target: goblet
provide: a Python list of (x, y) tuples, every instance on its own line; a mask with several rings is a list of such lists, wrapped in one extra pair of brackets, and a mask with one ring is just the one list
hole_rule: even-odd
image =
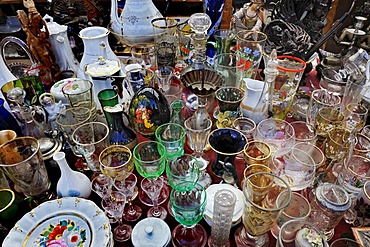
[(204, 228), (200, 224), (196, 224), (202, 219), (206, 204), (206, 192), (203, 186), (197, 183), (187, 181), (180, 183), (171, 191), (170, 200), (171, 208), (175, 218), (180, 224), (173, 229), (172, 234), (172, 243), (174, 247), (204, 247), (207, 241), (207, 234)]
[(326, 158), (339, 161), (340, 160), (344, 159), (349, 153), (351, 144), (351, 139), (352, 139), (350, 131), (346, 129), (337, 127), (339, 128), (332, 128), (329, 132), (327, 141), (325, 142), (324, 151)]
[(153, 207), (149, 209), (147, 213), (147, 217), (154, 217), (159, 218), (163, 220), (165, 220), (167, 215), (167, 212), (165, 208), (161, 206), (158, 206), (158, 198), (162, 189), (163, 185), (163, 177), (160, 177), (156, 178), (144, 178), (141, 182), (141, 187), (153, 202)]
[[(268, 246), (269, 239), (267, 233), (270, 229), (272, 225), (276, 220), (282, 210), (289, 206), (291, 199), (291, 190), (288, 184), (284, 180), (273, 174), (264, 172), (260, 172), (249, 175), (245, 180), (243, 184), (243, 193), (246, 199), (243, 217), (243, 225), (236, 230), (235, 237), (236, 245), (240, 247), (245, 246)], [(286, 193), (287, 196), (281, 197), (281, 202), (278, 206), (275, 202), (281, 193)], [(278, 187), (280, 183), (284, 188)]]
[(76, 143), (78, 152), (83, 155), (85, 159), (90, 170), (96, 172), (100, 170), (99, 160), (99, 156), (102, 151), (109, 145), (109, 129), (107, 125), (103, 123), (99, 122), (89, 122), (81, 125), (75, 129), (72, 135), (72, 140)]
[(136, 44), (131, 47), (130, 51), (135, 63), (141, 64), (143, 68), (154, 70), (157, 68), (157, 62), (156, 49), (155, 45), (151, 44), (146, 44), (142, 43), (144, 44)]
[(158, 87), (164, 92), (168, 91), (170, 88), (170, 86), (173, 81), (174, 72), (174, 68), (169, 66), (160, 66), (155, 72), (158, 79)]
[(351, 130), (360, 131), (365, 125), (368, 113), (368, 109), (364, 106), (360, 104), (354, 103), (349, 103), (346, 107), (343, 114), (344, 116), (343, 127), (348, 129)]
[(100, 169), (102, 173), (109, 176), (113, 179), (120, 175), (125, 175), (125, 174), (133, 171), (134, 167), (132, 160), (132, 155), (131, 151), (128, 147), (121, 145), (111, 145), (103, 150), (99, 155)]
[(115, 188), (115, 189), (122, 192), (126, 197), (127, 202), (129, 203), (129, 207), (125, 209), (124, 215), (123, 218), (127, 221), (132, 222), (136, 221), (141, 217), (142, 213), (142, 209), (138, 205), (134, 205), (132, 204), (132, 200), (136, 197), (138, 193), (138, 189), (136, 186), (137, 182), (137, 178), (135, 174), (131, 172), (126, 173), (126, 174), (115, 177), (113, 184)]
[(190, 155), (185, 154), (185, 155), (178, 157), (174, 160), (170, 161), (166, 167), (166, 174), (168, 179), (169, 185), (173, 188), (175, 188), (177, 184), (178, 184), (185, 181), (196, 182), (198, 181), (199, 175), (199, 163), (196, 158)]
[(112, 188), (113, 183), (113, 179), (109, 176), (100, 173), (96, 173), (98, 174), (92, 179), (91, 184), (91, 189), (101, 198), (103, 198), (107, 197), (110, 193)]
[(169, 161), (175, 158), (184, 154), (184, 145), (186, 132), (184, 128), (180, 125), (175, 123), (166, 123), (168, 124), (163, 124), (156, 129), (155, 131), (155, 135), (157, 139), (166, 149), (166, 157)]
[(271, 153), (273, 154), (279, 149), (292, 147), (295, 143), (295, 134), (294, 129), (291, 124), (284, 120), (273, 118), (269, 118), (261, 121), (257, 126), (256, 131), (255, 140), (263, 141), (269, 145), (271, 149)]
[[(269, 166), (273, 173), (277, 175), (287, 183), (292, 191), (299, 191), (304, 189), (308, 187), (312, 182), (315, 177), (315, 163), (309, 154), (308, 154), (303, 150), (294, 147), (292, 148), (280, 149), (272, 156), (272, 161)], [(279, 185), (282, 186), (282, 184)]]
[(218, 102), (219, 109), (214, 111), (214, 116), (217, 120), (216, 124), (217, 128), (230, 128), (234, 120), (242, 115), (240, 108), (240, 104), (244, 97), (244, 91), (238, 88), (234, 87), (221, 87), (215, 92), (215, 96)]
[(328, 136), (329, 131), (334, 128), (340, 127), (342, 124), (343, 119), (343, 115), (336, 109), (330, 108), (324, 108), (320, 109), (316, 118), (315, 125), (316, 130), (318, 137), (319, 142), (323, 142)]
[[(164, 172), (166, 164), (166, 150), (164, 146), (160, 143), (155, 141), (145, 141), (136, 145), (133, 152), (135, 166), (137, 171), (142, 177), (152, 179), (156, 179)], [(139, 198), (142, 203), (149, 206), (154, 206), (152, 201), (143, 190), (139, 190)], [(164, 185), (158, 199), (158, 203), (161, 204), (168, 198), (169, 194), (169, 190), (168, 186)]]
[(115, 241), (122, 242), (126, 241), (130, 238), (132, 230), (132, 227), (126, 224), (123, 224), (122, 217), (123, 212), (126, 201), (126, 197), (125, 196), (122, 192), (118, 191), (111, 191), (110, 195), (102, 199), (102, 206), (104, 210), (119, 222), (119, 224), (113, 231), (113, 236)]
[(292, 126), (295, 132), (295, 143), (299, 143), (302, 142), (307, 143), (311, 143), (314, 145), (315, 145), (317, 140), (317, 136), (316, 131), (314, 126), (308, 123), (301, 121), (295, 121), (290, 123)]
[(250, 141), (244, 148), (244, 160), (247, 167), (250, 165), (255, 164), (259, 164), (266, 165), (270, 162), (271, 156), (271, 149), (269, 145), (261, 141)]

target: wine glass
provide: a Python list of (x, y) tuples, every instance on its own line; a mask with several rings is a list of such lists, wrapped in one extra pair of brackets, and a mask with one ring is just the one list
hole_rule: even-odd
[(125, 204), (126, 202), (126, 198), (124, 194), (122, 192), (118, 191), (111, 191), (110, 195), (102, 199), (102, 206), (104, 210), (115, 218), (119, 223), (119, 224), (113, 231), (113, 236), (116, 241), (121, 242), (127, 241), (130, 238), (132, 230), (132, 227), (123, 223), (122, 220), (122, 216), (124, 209)]
[(91, 189), (101, 198), (103, 198), (109, 195), (111, 191), (113, 183), (113, 179), (110, 176), (99, 173), (92, 179), (91, 184)]
[(168, 123), (160, 125), (155, 131), (155, 134), (156, 138), (166, 149), (166, 159), (171, 160), (175, 158), (184, 154), (184, 147), (186, 131), (185, 130), (181, 125), (174, 123)]
[(158, 206), (158, 198), (162, 189), (163, 185), (163, 177), (159, 176), (161, 177), (155, 178), (144, 178), (141, 182), (141, 187), (153, 202), (153, 207), (149, 209), (147, 213), (147, 217), (154, 217), (159, 218), (163, 220), (165, 220), (167, 215), (167, 212), (165, 208), (161, 206)]
[(158, 85), (160, 89), (164, 92), (168, 91), (170, 88), (170, 84), (172, 83), (174, 74), (174, 68), (173, 68), (169, 66), (159, 66), (157, 70), (155, 71), (158, 79)]
[(206, 192), (203, 186), (197, 183), (186, 181), (179, 184), (171, 191), (170, 200), (171, 208), (175, 218), (180, 224), (173, 229), (172, 234), (172, 243), (174, 247), (193, 246), (205, 246), (207, 239), (207, 234), (204, 228), (200, 224), (196, 224), (202, 219), (206, 204)]
[[(134, 162), (137, 171), (142, 177), (150, 179), (156, 179), (164, 172), (166, 164), (166, 149), (160, 142), (150, 140), (142, 142), (136, 145), (133, 152)], [(163, 183), (163, 187), (158, 199), (158, 205), (162, 204), (168, 198), (169, 194), (169, 188)], [(139, 198), (142, 203), (149, 206), (153, 206), (153, 202), (143, 190), (139, 190)]]
[(132, 155), (131, 150), (127, 147), (123, 145), (111, 145), (103, 150), (100, 154), (99, 157), (100, 169), (102, 173), (109, 176), (113, 179), (116, 177), (133, 171), (134, 167), (132, 160)]
[[(272, 225), (276, 220), (282, 210), (286, 208), (291, 203), (291, 190), (288, 184), (284, 180), (273, 174), (264, 172), (259, 172), (250, 175), (243, 181), (243, 193), (245, 197), (245, 207), (243, 215), (243, 225), (236, 230), (235, 235), (235, 239), (237, 246), (268, 246), (269, 237), (266, 233), (269, 231)], [(279, 205), (275, 203), (279, 195), (284, 192), (284, 193), (289, 193), (281, 199), (283, 199)], [(281, 183), (283, 187), (278, 186)]]
[(117, 190), (122, 192), (126, 197), (127, 201), (130, 205), (125, 209), (124, 216), (123, 216), (126, 221), (133, 222), (137, 221), (141, 216), (142, 214), (142, 209), (138, 205), (134, 205), (133, 206), (132, 201), (136, 196), (138, 194), (138, 190), (136, 186), (137, 182), (137, 178), (135, 174), (130, 172), (126, 173), (126, 174), (118, 176), (114, 179), (114, 186)]
[(368, 113), (368, 109), (364, 106), (360, 104), (354, 103), (349, 103), (346, 107), (343, 114), (344, 116), (343, 127), (352, 131), (354, 130), (356, 131), (360, 131), (365, 126)]

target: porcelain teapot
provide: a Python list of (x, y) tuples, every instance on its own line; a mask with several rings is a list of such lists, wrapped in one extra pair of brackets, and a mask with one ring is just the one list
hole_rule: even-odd
[(125, 44), (132, 45), (136, 43), (146, 43), (154, 41), (154, 30), (152, 26), (151, 22), (154, 18), (158, 18), (163, 17), (162, 15), (152, 2), (152, 0), (126, 0), (125, 5), (120, 15), (118, 15), (117, 0), (111, 0), (111, 11), (110, 15), (111, 19), (111, 28), (116, 37), (125, 43)]

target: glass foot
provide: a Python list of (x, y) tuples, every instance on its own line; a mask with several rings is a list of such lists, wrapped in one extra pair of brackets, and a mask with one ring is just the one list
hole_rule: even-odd
[[(163, 187), (159, 196), (158, 201), (158, 205), (160, 205), (164, 203), (167, 199), (169, 196), (170, 191), (168, 185), (167, 186), (164, 182), (163, 185)], [(139, 199), (144, 205), (149, 206), (153, 206), (152, 200), (148, 197), (148, 196), (143, 190), (139, 190)]]
[(167, 216), (167, 212), (165, 208), (160, 206), (156, 209), (153, 207), (149, 209), (147, 213), (147, 217), (152, 217), (159, 218), (163, 220), (165, 220)]
[(236, 244), (239, 247), (268, 247), (269, 245), (269, 237), (266, 233), (262, 235), (258, 236), (252, 236), (248, 234), (245, 230), (244, 226), (242, 224), (236, 231), (234, 236)]
[(114, 240), (119, 242), (123, 242), (129, 240), (131, 236), (132, 228), (132, 227), (126, 224), (124, 224), (116, 227), (113, 232)]
[(134, 222), (138, 220), (141, 217), (142, 213), (142, 209), (137, 205), (132, 205), (133, 208), (130, 209), (130, 206), (126, 207), (124, 213), (124, 217), (123, 215), (124, 220), (130, 222)]
[(197, 224), (193, 227), (187, 227), (180, 224), (176, 226), (172, 232), (172, 243), (174, 247), (203, 247), (206, 245), (207, 241), (207, 234), (205, 230), (201, 225)]

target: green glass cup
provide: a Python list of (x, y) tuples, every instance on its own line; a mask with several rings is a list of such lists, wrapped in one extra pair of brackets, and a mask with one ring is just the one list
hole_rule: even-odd
[(9, 189), (0, 189), (0, 220), (7, 220), (11, 219), (16, 215), (19, 210), (19, 206), (20, 200), (18, 199), (13, 191)]
[(166, 151), (166, 157), (168, 160), (172, 160), (184, 154), (184, 147), (186, 131), (181, 125), (174, 123), (168, 123), (160, 126), (156, 129), (155, 134), (157, 140), (165, 147)]
[(134, 162), (136, 169), (141, 176), (145, 178), (156, 178), (160, 176), (164, 172), (166, 164), (166, 150), (164, 146), (160, 143), (156, 141), (150, 141), (145, 141), (140, 143), (136, 145), (133, 152)]

